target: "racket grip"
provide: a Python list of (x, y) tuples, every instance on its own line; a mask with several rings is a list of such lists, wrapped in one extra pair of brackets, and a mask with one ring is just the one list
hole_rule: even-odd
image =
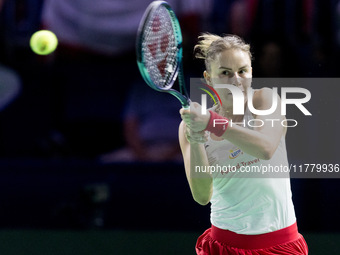
[(189, 110), (190, 108), (190, 101), (188, 101), (184, 104), (182, 104), (182, 108), (186, 110)]
[(190, 99), (187, 99), (186, 102), (183, 102), (182, 100), (182, 108), (186, 110), (189, 110), (190, 108), (190, 103), (191, 103)]

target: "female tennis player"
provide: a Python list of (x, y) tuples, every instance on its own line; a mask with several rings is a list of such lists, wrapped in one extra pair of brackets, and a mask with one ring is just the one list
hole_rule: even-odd
[[(271, 108), (273, 98), (271, 89), (247, 90), (251, 87), (252, 69), (250, 46), (237, 36), (231, 35), (222, 37), (207, 33), (199, 37), (199, 42), (195, 47), (196, 57), (205, 59), (205, 69), (203, 74), (206, 82), (218, 92), (222, 102), (212, 108), (205, 114), (201, 114), (201, 106), (197, 103), (192, 103), (190, 109), (180, 109), (182, 120), (179, 129), (179, 139), (185, 166), (186, 174), (194, 200), (203, 206), (211, 202), (211, 227), (198, 238), (195, 251), (200, 255), (253, 254), (308, 254), (308, 247), (302, 235), (298, 232), (290, 185), (289, 173), (279, 174), (280, 179), (275, 174), (267, 172), (260, 175), (252, 175), (248, 170), (255, 169), (269, 168), (288, 166), (285, 139), (286, 128), (281, 125), (281, 121), (286, 118), (281, 115), (280, 104), (280, 97), (276, 95), (278, 102), (276, 111), (269, 115), (253, 115), (247, 107), (247, 93), (253, 92), (252, 103), (255, 109), (264, 110)], [(216, 84), (231, 84), (238, 87), (244, 93), (244, 115), (233, 115), (233, 101), (241, 98), (233, 98), (231, 91), (225, 88), (216, 88)], [(256, 124), (249, 125), (249, 120), (257, 120)], [(223, 169), (223, 171), (212, 171), (212, 169)], [(281, 120), (272, 122), (267, 119)]]

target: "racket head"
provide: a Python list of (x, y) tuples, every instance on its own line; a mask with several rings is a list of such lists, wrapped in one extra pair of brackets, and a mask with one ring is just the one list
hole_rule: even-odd
[(136, 46), (137, 62), (141, 75), (150, 87), (158, 91), (167, 91), (173, 94), (171, 89), (178, 75), (182, 57), (182, 36), (180, 26), (176, 15), (167, 2), (163, 1), (154, 1), (147, 8), (142, 18), (138, 29)]

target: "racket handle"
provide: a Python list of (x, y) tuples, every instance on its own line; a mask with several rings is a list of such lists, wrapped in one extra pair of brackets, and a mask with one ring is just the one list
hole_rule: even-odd
[(186, 102), (183, 102), (182, 100), (182, 108), (186, 110), (189, 110), (190, 108), (190, 99), (187, 99)]

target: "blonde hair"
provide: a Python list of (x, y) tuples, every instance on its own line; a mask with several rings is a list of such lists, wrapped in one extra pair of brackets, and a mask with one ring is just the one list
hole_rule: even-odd
[(245, 52), (249, 55), (250, 60), (252, 60), (252, 55), (250, 51), (250, 45), (246, 43), (243, 39), (238, 36), (234, 35), (224, 35), (223, 37), (213, 34), (208, 33), (204, 33), (198, 37), (199, 41), (194, 48), (194, 53), (196, 58), (203, 59), (205, 60), (205, 64), (207, 71), (210, 71), (210, 63), (215, 60), (216, 56), (222, 52), (229, 49), (237, 49), (241, 50)]

